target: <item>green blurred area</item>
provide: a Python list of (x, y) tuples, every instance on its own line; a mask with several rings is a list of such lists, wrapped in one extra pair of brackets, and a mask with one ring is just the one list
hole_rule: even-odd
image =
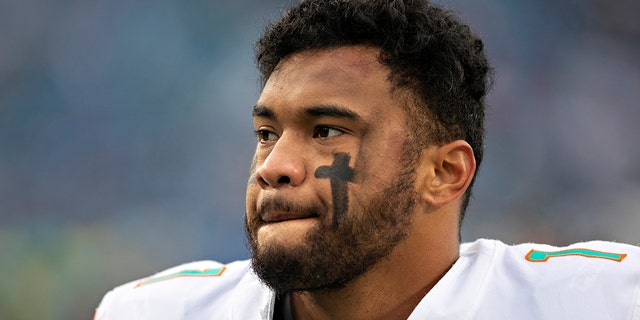
[(118, 285), (117, 281), (128, 278), (142, 277), (156, 262), (143, 252), (137, 251), (130, 239), (109, 233), (108, 229), (99, 225), (87, 225), (63, 228), (43, 226), (36, 230), (32, 228), (0, 229), (0, 274), (4, 275), (0, 285), (0, 318), (18, 320), (41, 319), (91, 319), (95, 308), (108, 288)]

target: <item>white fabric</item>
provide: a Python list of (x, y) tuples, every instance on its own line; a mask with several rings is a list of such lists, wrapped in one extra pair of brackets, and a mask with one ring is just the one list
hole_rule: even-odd
[[(532, 249), (553, 252), (568, 249), (536, 244), (506, 245), (498, 241), (481, 239), (476, 242), (462, 245), (460, 257), (450, 270), (422, 300), (408, 319), (489, 319), (494, 320), (511, 319), (555, 319), (640, 320), (640, 248), (624, 244), (596, 241), (576, 244), (569, 247), (627, 255), (621, 261), (577, 255), (567, 255), (550, 258), (544, 262), (530, 262), (525, 257)], [(184, 275), (138, 286), (139, 280), (120, 286), (105, 295), (96, 313), (96, 319), (203, 319), (272, 320), (275, 298), (274, 293), (261, 283), (251, 270), (248, 261), (238, 261), (226, 265), (220, 275)], [(178, 266), (155, 275), (149, 279), (154, 279), (186, 270), (209, 270), (224, 267), (219, 262), (201, 261)]]

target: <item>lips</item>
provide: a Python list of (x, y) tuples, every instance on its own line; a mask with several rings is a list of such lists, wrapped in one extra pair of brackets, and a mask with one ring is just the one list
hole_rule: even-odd
[(314, 218), (318, 217), (318, 214), (291, 213), (293, 212), (266, 212), (260, 215), (263, 221), (269, 223), (273, 223), (286, 221), (291, 220), (297, 220), (301, 219)]
[(324, 211), (322, 207), (312, 203), (313, 202), (303, 203), (297, 203), (285, 198), (277, 197), (275, 198), (267, 198), (260, 202), (257, 207), (256, 217), (266, 223), (274, 223), (291, 220), (295, 220), (319, 217)]

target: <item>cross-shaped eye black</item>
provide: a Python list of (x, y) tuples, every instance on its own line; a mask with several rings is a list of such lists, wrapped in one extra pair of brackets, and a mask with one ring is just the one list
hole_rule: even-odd
[(346, 153), (334, 153), (334, 160), (331, 166), (319, 166), (315, 172), (315, 178), (328, 178), (330, 181), (333, 203), (333, 224), (334, 228), (338, 226), (339, 220), (348, 212), (348, 194), (347, 183), (352, 181), (355, 175), (355, 172), (353, 168), (349, 167), (350, 155)]

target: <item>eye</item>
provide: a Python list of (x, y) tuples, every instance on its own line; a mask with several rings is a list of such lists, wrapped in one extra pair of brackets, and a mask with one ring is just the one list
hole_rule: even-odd
[(278, 137), (274, 132), (267, 130), (256, 130), (255, 132), (258, 142), (263, 143), (269, 142), (276, 141)]
[(315, 128), (313, 135), (314, 138), (328, 138), (338, 136), (343, 134), (344, 133), (342, 130), (331, 127), (323, 126), (319, 126)]

